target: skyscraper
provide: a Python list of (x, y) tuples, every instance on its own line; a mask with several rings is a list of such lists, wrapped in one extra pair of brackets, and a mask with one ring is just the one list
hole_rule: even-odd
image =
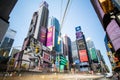
[(89, 55), (92, 65), (91, 63), (91, 67), (93, 71), (97, 71), (98, 63), (99, 63), (98, 60), (97, 54), (95, 46), (93, 42), (90, 38), (87, 38), (86, 41)]
[[(110, 44), (108, 45), (113, 44), (111, 45), (112, 47), (110, 48), (114, 56), (118, 58), (120, 62), (120, 53), (119, 55), (120, 51), (120, 43), (119, 45), (120, 41), (120, 36), (119, 38), (120, 32), (120, 16), (119, 18), (120, 14), (120, 10), (119, 1), (117, 0), (91, 0), (91, 2), (99, 18), (101, 23), (102, 23), (103, 27), (106, 32), (106, 34), (108, 37), (108, 41), (106, 41)], [(120, 69), (120, 67), (118, 66), (115, 67), (117, 68), (113, 70), (118, 71), (116, 70)]]
[(67, 35), (64, 35), (63, 38), (63, 55), (68, 59), (69, 63), (69, 69), (70, 69), (73, 62), (72, 55), (71, 40)]
[(89, 52), (91, 59), (93, 62), (98, 63), (98, 59), (96, 50), (95, 46), (93, 42), (90, 38), (86, 38), (88, 39), (86, 41)]
[(13, 44), (16, 33), (17, 32), (11, 29), (8, 29), (8, 31), (6, 33), (2, 43), (0, 47), (1, 48), (5, 49), (4, 50), (4, 54), (2, 55), (6, 56), (9, 56), (9, 53)]
[(47, 31), (48, 19), (49, 12), (48, 7), (48, 5), (44, 0), (40, 6), (39, 10), (35, 12), (34, 11), (33, 17), (31, 21), (30, 27), (28, 33), (28, 35), (26, 36), (28, 36), (32, 35), (34, 38), (38, 40), (42, 43), (44, 44), (42, 45), (46, 45), (46, 37), (47, 33), (46, 35)]
[(7, 30), (9, 26), (9, 21), (8, 21), (10, 17), (9, 16), (16, 3), (18, 0), (0, 0), (0, 46), (1, 44), (1, 43)]
[(75, 28), (76, 32), (76, 41), (78, 52), (79, 58), (80, 64), (79, 62), (80, 66), (80, 71), (88, 71), (89, 69), (89, 57), (87, 49), (87, 47), (84, 34), (83, 33), (80, 26), (78, 26)]
[(54, 49), (56, 52), (60, 52), (60, 44), (58, 44), (58, 39), (60, 31), (60, 25), (58, 20), (54, 17), (52, 17), (51, 20), (51, 26), (54, 26), (55, 28), (54, 41)]

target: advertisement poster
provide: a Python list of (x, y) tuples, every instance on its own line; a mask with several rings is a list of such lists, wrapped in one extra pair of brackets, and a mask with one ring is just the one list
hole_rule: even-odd
[(112, 20), (109, 25), (108, 25), (106, 30), (109, 37), (112, 43), (115, 50), (116, 52), (120, 47), (119, 42), (120, 44), (120, 28), (116, 21), (114, 20)]
[(46, 28), (45, 27), (41, 27), (40, 34), (40, 42), (44, 44), (42, 45), (45, 45), (46, 37)]
[(54, 37), (53, 39), (54, 35), (54, 31), (55, 31), (53, 26), (48, 29), (47, 38), (47, 46), (53, 46), (54, 42)]
[(83, 39), (83, 32), (76, 32), (76, 38), (77, 40), (82, 39)]
[(80, 58), (79, 58), (81, 62), (88, 62), (88, 58), (86, 50), (79, 50), (79, 54)]

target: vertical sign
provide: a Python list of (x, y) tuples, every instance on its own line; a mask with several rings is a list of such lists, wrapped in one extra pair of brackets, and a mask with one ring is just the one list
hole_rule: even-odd
[(53, 26), (48, 29), (47, 38), (47, 46), (53, 46), (54, 44), (54, 27)]
[(41, 27), (40, 36), (40, 42), (44, 44), (42, 45), (45, 45), (46, 39), (46, 28), (45, 27)]
[(120, 41), (120, 28), (116, 21), (114, 20), (112, 20), (109, 24), (106, 30), (111, 41), (116, 52), (119, 48), (120, 50), (120, 43), (119, 45)]

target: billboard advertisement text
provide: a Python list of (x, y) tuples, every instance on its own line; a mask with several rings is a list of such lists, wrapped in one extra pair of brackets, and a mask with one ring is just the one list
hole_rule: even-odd
[(76, 38), (77, 40), (82, 39), (83, 39), (83, 32), (76, 32)]
[(79, 39), (81, 40), (77, 40), (78, 49), (81, 50), (87, 49), (86, 48), (85, 43), (83, 39)]
[(81, 31), (81, 27), (79, 26), (75, 28), (76, 32), (80, 32)]

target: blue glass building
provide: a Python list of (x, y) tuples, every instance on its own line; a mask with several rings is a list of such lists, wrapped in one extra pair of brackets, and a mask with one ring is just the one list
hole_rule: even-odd
[(60, 27), (59, 21), (54, 17), (52, 17), (51, 20), (51, 26), (54, 26), (55, 27), (55, 31), (54, 44), (54, 48), (53, 49), (57, 52), (61, 52), (60, 49), (60, 44), (58, 44), (58, 39), (59, 35)]

